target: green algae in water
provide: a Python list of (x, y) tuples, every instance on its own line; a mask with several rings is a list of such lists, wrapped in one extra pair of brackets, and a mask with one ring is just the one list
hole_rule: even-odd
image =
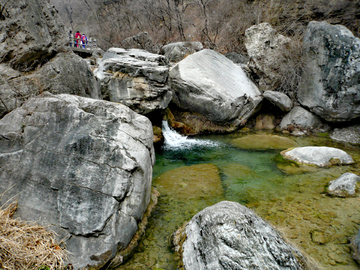
[[(177, 188), (175, 183), (163, 186), (157, 207), (149, 221), (148, 228), (144, 237), (140, 243), (133, 258), (117, 269), (176, 269), (177, 265), (176, 259), (172, 249), (171, 236), (174, 232), (197, 213), (206, 207), (223, 200), (230, 200), (240, 202), (258, 213), (261, 217), (281, 231), (286, 238), (306, 254), (312, 256), (322, 269), (358, 269), (357, 265), (352, 258), (348, 244), (349, 238), (357, 234), (360, 222), (360, 201), (358, 193), (355, 198), (337, 198), (326, 196), (325, 191), (326, 187), (330, 181), (349, 171), (360, 174), (360, 153), (359, 148), (340, 144), (323, 137), (315, 137), (291, 138), (300, 146), (329, 146), (339, 148), (349, 153), (357, 163), (351, 166), (336, 166), (326, 169), (322, 168), (304, 169), (279, 160), (279, 151), (274, 150), (258, 151), (238, 149), (228, 142), (242, 135), (232, 134), (205, 137), (221, 142), (218, 147), (195, 147), (191, 149), (181, 150), (161, 151), (157, 153), (157, 161), (154, 168), (154, 178), (153, 185), (156, 186), (157, 180), (165, 176), (171, 180), (171, 171), (175, 172), (176, 177), (183, 179), (180, 183), (181, 196), (176, 196)], [(188, 185), (184, 179), (190, 180), (186, 172), (191, 168), (196, 168), (198, 163), (203, 168), (209, 166), (212, 175), (219, 180), (214, 191), (214, 197), (205, 195), (200, 190), (197, 197), (195, 186)], [(197, 180), (206, 182), (207, 174), (198, 174)], [(293, 170), (285, 169), (290, 166), (294, 166)], [(188, 198), (184, 197), (187, 193), (192, 194)], [(190, 190), (186, 191), (187, 186)]]

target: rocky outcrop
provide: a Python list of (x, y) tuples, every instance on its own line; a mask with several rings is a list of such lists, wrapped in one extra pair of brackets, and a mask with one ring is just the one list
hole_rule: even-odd
[(206, 208), (197, 214), (190, 220), (182, 231), (180, 230), (176, 233), (175, 242), (176, 250), (182, 254), (182, 262), (185, 270), (212, 269), (217, 270), (226, 269), (307, 269), (304, 265), (305, 260), (299, 252), (284, 241), (278, 233), (267, 223), (247, 208), (235, 202), (224, 201)]
[(309, 109), (314, 113), (328, 121), (335, 122), (343, 122), (359, 118), (360, 116), (360, 86), (359, 82), (360, 72), (360, 39), (355, 37), (347, 28), (341, 25), (331, 25), (325, 22), (316, 22), (314, 21), (309, 23), (303, 42), (303, 48), (306, 59), (306, 63), (298, 92), (298, 99), (301, 104)]
[(203, 49), (203, 46), (201, 42), (177, 42), (175, 43), (171, 43), (166, 45), (161, 48), (161, 53), (165, 55), (170, 62), (178, 62), (180, 61), (189, 55)]
[(289, 112), (292, 109), (293, 103), (289, 97), (285, 94), (280, 92), (272, 91), (265, 91), (263, 94), (264, 98), (265, 98), (285, 112)]
[(255, 25), (249, 28), (245, 32), (245, 43), (246, 49), (250, 58), (248, 65), (251, 71), (255, 73), (260, 78), (259, 81), (260, 89), (264, 91), (267, 90), (274, 90), (278, 87), (277, 83), (281, 80), (282, 75), (279, 71), (286, 61), (284, 57), (284, 49), (291, 39), (281, 35), (274, 29), (273, 29), (269, 23), (260, 23), (262, 24)]
[(350, 197), (355, 195), (356, 189), (356, 183), (360, 181), (360, 177), (355, 174), (351, 173), (345, 173), (338, 178), (332, 181), (331, 180), (327, 189), (327, 193), (330, 195), (340, 197)]
[(343, 128), (335, 128), (334, 131), (330, 134), (330, 138), (336, 141), (341, 142), (348, 143), (356, 145), (360, 145), (360, 125), (356, 125), (352, 126)]
[(95, 78), (84, 60), (67, 50), (65, 46), (68, 42), (68, 38), (65, 34), (65, 29), (58, 19), (56, 10), (45, 0), (39, 0), (19, 1), (9, 0), (1, 8), (2, 11), (0, 37), (1, 35), (0, 56), (2, 60), (0, 66), (0, 83), (1, 87), (0, 96), (0, 118), (14, 109), (20, 106), (28, 99), (46, 91), (54, 93), (66, 93), (95, 98), (99, 98), (98, 89)]
[(359, 264), (360, 262), (360, 230), (357, 235), (353, 238), (350, 245), (353, 252), (353, 257)]
[(281, 130), (285, 129), (289, 129), (292, 130), (296, 129), (305, 130), (309, 130), (318, 129), (324, 126), (324, 125), (319, 117), (299, 106), (295, 106), (287, 115), (285, 115), (281, 122), (279, 126)]
[(111, 48), (105, 53), (102, 61), (95, 73), (101, 84), (100, 88), (103, 98), (107, 100), (124, 104), (140, 114), (146, 115), (152, 112), (166, 109), (172, 97), (172, 93), (168, 85), (169, 68), (167, 67), (168, 62), (164, 56), (150, 53), (143, 50), (135, 49), (128, 50), (120, 48)]
[(64, 93), (99, 99), (99, 89), (97, 81), (85, 60), (72, 53), (60, 53), (53, 58), (39, 69), (29, 73), (22, 73), (15, 70), (5, 64), (0, 64), (0, 84), (2, 87), (2, 91), (0, 91), (0, 118), (9, 112), (22, 105), (28, 99), (46, 91), (56, 94)]
[(24, 1), (14, 0), (10, 0), (1, 5), (1, 25), (0, 34), (1, 38), (0, 53), (0, 58), (3, 63), (7, 63), (13, 68), (22, 71), (29, 71), (40, 65), (45, 63), (55, 55), (68, 41), (62, 22), (58, 18), (56, 9), (45, 0), (30, 0)]
[(256, 86), (246, 75), (242, 69), (224, 56), (212, 50), (205, 49), (187, 57), (171, 68), (170, 73), (171, 85), (174, 95), (172, 102), (185, 111), (196, 113), (204, 116), (207, 120), (219, 125), (228, 127), (233, 129), (244, 123), (252, 114), (256, 112), (262, 100), (261, 94)]
[(142, 49), (152, 53), (158, 54), (160, 50), (159, 46), (153, 43), (153, 42), (151, 38), (147, 32), (142, 32), (134, 36), (129, 37), (121, 41), (121, 47), (125, 49)]
[(65, 239), (66, 249), (71, 252), (70, 261), (76, 269), (87, 267), (93, 269), (98, 269), (114, 257), (118, 251), (125, 248), (138, 228), (137, 224), (141, 219), (149, 203), (152, 177), (152, 166), (155, 160), (151, 122), (147, 118), (132, 111), (126, 106), (109, 102), (63, 94), (54, 96), (46, 92), (44, 95), (29, 100), (21, 107), (13, 111), (0, 120), (0, 193), (2, 197), (1, 203), (5, 203), (9, 198), (18, 199), (18, 216), (25, 220), (34, 221), (44, 225), (50, 225), (59, 235), (59, 239)]
[(344, 151), (336, 148), (321, 146), (310, 146), (306, 147), (298, 147), (291, 150), (285, 150), (280, 153), (286, 158), (292, 160), (301, 164), (306, 164), (315, 165), (319, 167), (325, 167), (333, 165), (344, 165), (353, 164), (354, 162), (353, 158), (348, 154)]

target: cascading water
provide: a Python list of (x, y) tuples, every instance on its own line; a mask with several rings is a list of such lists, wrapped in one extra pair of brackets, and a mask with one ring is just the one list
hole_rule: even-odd
[(163, 135), (165, 140), (164, 143), (164, 147), (163, 145), (164, 150), (182, 150), (200, 146), (211, 147), (215, 147), (219, 145), (219, 143), (210, 140), (192, 139), (182, 135), (178, 133), (173, 129), (169, 126), (167, 121), (163, 121), (162, 123)]

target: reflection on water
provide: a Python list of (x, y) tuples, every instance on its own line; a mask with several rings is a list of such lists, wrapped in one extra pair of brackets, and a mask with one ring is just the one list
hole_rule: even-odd
[[(180, 134), (171, 134), (166, 139), (167, 145), (157, 153), (157, 159), (154, 169), (154, 177), (153, 184), (161, 194), (157, 208), (150, 219), (146, 235), (140, 243), (133, 258), (117, 269), (176, 269), (176, 262), (171, 244), (171, 234), (202, 209), (223, 200), (229, 200), (239, 202), (254, 210), (263, 218), (281, 231), (289, 241), (307, 254), (312, 256), (323, 269), (359, 269), (352, 258), (348, 244), (349, 238), (357, 233), (360, 222), (360, 197), (342, 199), (326, 196), (325, 191), (328, 182), (349, 171), (360, 174), (359, 162), (360, 158), (359, 148), (337, 144), (326, 138), (316, 137), (297, 138), (288, 136), (300, 146), (313, 145), (322, 145), (340, 148), (352, 155), (357, 164), (350, 166), (338, 166), (326, 169), (300, 167), (293, 163), (285, 161), (280, 157), (279, 150), (258, 151), (241, 149), (231, 142), (243, 136), (240, 132), (227, 135), (217, 135), (205, 136), (198, 140), (179, 137), (180, 143), (176, 138)], [(175, 132), (165, 127), (166, 132)]]

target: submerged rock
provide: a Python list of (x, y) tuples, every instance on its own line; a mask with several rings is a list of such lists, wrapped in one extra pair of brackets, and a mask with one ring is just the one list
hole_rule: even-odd
[(295, 141), (289, 138), (276, 135), (249, 135), (235, 139), (231, 140), (231, 144), (237, 147), (242, 149), (263, 150), (274, 149), (278, 150), (282, 150), (287, 149), (293, 147), (297, 147), (298, 145)]
[(199, 164), (198, 165), (186, 166), (171, 170), (168, 171), (154, 179), (154, 184), (160, 192), (163, 188), (173, 197), (175, 197), (184, 200), (195, 198), (200, 198), (207, 199), (219, 197), (223, 195), (223, 190), (219, 170), (215, 164)]
[(356, 191), (356, 183), (360, 181), (360, 177), (355, 174), (351, 173), (346, 173), (342, 175), (337, 179), (332, 181), (331, 180), (327, 189), (327, 193), (330, 195), (340, 197), (347, 197), (354, 196)]
[(177, 252), (181, 250), (184, 269), (188, 270), (209, 269), (219, 270), (224, 269), (269, 269), (273, 270), (278, 269), (306, 269), (304, 258), (299, 251), (287, 244), (273, 228), (263, 220), (247, 208), (235, 202), (224, 201), (206, 208), (194, 216), (186, 225), (183, 229), (178, 231), (174, 239)]
[(308, 108), (314, 113), (328, 121), (335, 122), (343, 122), (359, 118), (360, 116), (360, 86), (359, 82), (360, 72), (360, 39), (355, 37), (345, 26), (339, 25), (332, 25), (326, 22), (318, 22), (312, 21), (308, 25), (303, 42), (303, 48), (307, 62), (303, 70), (304, 71), (297, 95), (298, 101), (304, 106)]
[(100, 88), (103, 98), (107, 100), (124, 104), (140, 114), (146, 115), (159, 110), (165, 110), (172, 98), (172, 93), (168, 85), (168, 77), (169, 73), (168, 62), (164, 56), (151, 53), (137, 49), (126, 50), (121, 48), (110, 48), (104, 55), (103, 61), (101, 63), (95, 73), (101, 84)]
[(259, 107), (262, 97), (260, 92), (256, 86), (246, 75), (242, 69), (224, 56), (212, 50), (206, 49), (190, 55), (181, 61), (170, 70), (171, 85), (174, 93), (172, 101), (180, 108), (185, 111), (196, 113), (204, 116), (210, 121), (222, 126), (228, 126), (233, 129), (244, 123)]
[(132, 111), (126, 106), (109, 102), (69, 95), (53, 95), (47, 93), (43, 95), (29, 100), (21, 107), (13, 111), (0, 120), (0, 193), (2, 197), (1, 203), (5, 203), (10, 197), (18, 200), (18, 210), (16, 214), (24, 220), (34, 221), (46, 226), (48, 225), (58, 233), (60, 239), (65, 239), (66, 248), (70, 253), (70, 261), (76, 269), (90, 268), (99, 269), (111, 260), (121, 250), (129, 244), (150, 201), (152, 174), (152, 166), (155, 161), (153, 142), (152, 125), (148, 119)]
[(334, 165), (344, 165), (353, 164), (354, 162), (353, 158), (348, 154), (344, 151), (336, 148), (321, 146), (309, 146), (305, 147), (300, 147), (289, 150), (282, 151), (281, 154), (283, 156), (287, 159), (289, 159), (302, 164), (308, 164), (315, 165), (319, 167), (324, 167)]

